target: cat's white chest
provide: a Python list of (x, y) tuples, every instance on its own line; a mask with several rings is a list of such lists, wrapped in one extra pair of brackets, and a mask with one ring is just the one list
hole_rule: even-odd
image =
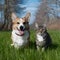
[(37, 34), (37, 40), (40, 41), (44, 41), (43, 37), (41, 35)]

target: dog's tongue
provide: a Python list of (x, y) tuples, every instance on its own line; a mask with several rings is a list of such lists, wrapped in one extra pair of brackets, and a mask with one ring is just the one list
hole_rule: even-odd
[(19, 31), (19, 32), (21, 36), (24, 35), (24, 31)]

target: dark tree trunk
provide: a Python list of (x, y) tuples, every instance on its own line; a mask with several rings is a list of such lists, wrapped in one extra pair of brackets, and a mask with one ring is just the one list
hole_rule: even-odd
[(4, 6), (4, 23), (1, 29), (2, 30), (11, 30), (12, 29), (12, 25), (11, 14), (13, 12), (15, 12), (15, 8), (18, 3), (18, 1), (21, 1), (19, 0), (3, 0), (5, 1)]
[(5, 0), (4, 11), (4, 23), (2, 27), (2, 30), (11, 30), (12, 29), (12, 25), (11, 14), (11, 8), (9, 0)]

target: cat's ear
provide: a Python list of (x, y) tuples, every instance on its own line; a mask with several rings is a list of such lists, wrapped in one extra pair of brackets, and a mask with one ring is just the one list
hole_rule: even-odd
[(45, 23), (43, 26), (43, 31), (47, 31), (47, 28), (45, 27), (47, 27)]
[(45, 23), (43, 26), (46, 31), (46, 29), (47, 25)]
[(46, 28), (47, 25), (46, 24), (42, 25)]
[(39, 27), (38, 23), (35, 23), (35, 24), (36, 29), (40, 28)]

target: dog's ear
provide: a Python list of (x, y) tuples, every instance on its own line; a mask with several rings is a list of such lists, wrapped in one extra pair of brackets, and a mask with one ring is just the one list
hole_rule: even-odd
[(15, 13), (13, 13), (12, 12), (11, 17), (13, 23), (14, 21), (17, 17)]
[(40, 28), (39, 27), (38, 23), (35, 23), (35, 24), (36, 29)]
[(27, 22), (29, 22), (29, 17), (30, 19), (31, 13), (29, 11), (23, 19)]

